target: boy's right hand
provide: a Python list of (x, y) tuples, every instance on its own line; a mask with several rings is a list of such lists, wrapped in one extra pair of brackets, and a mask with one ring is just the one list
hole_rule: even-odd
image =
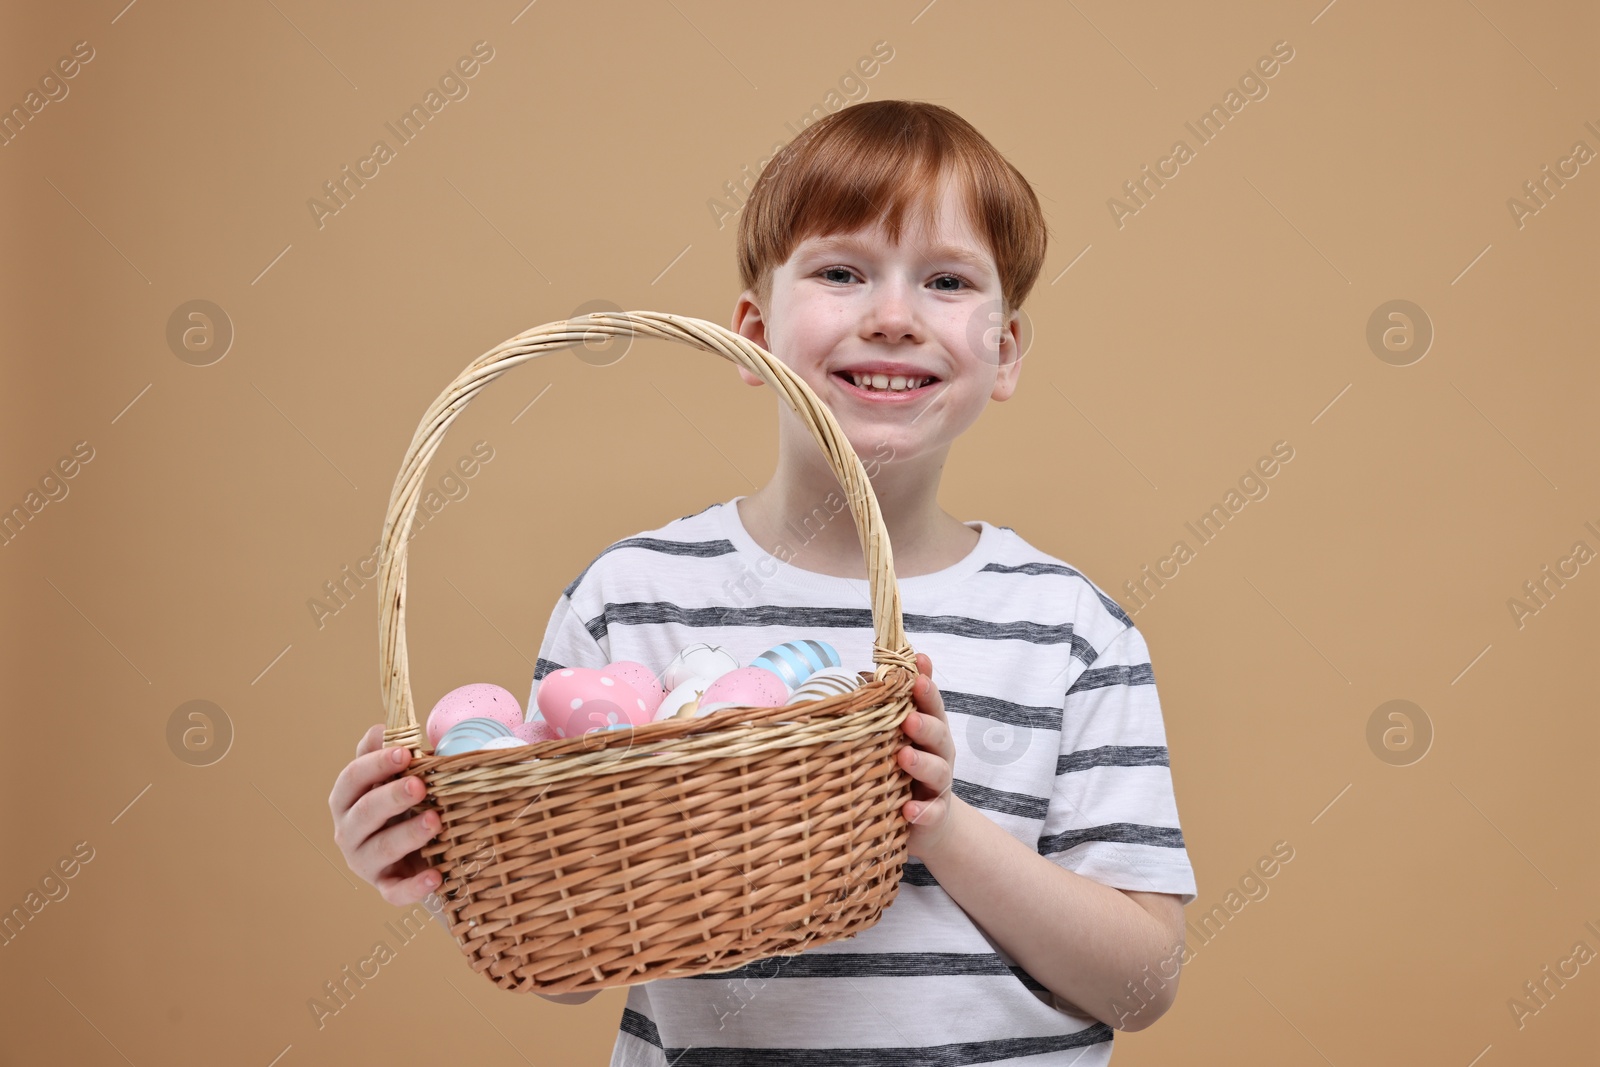
[(334, 840), (352, 871), (376, 888), (390, 905), (403, 906), (418, 903), (441, 884), (441, 876), (422, 859), (419, 849), (439, 832), (439, 815), (432, 810), (407, 819), (404, 814), (423, 797), (423, 784), (415, 777), (394, 778), (408, 766), (412, 754), (405, 746), (383, 747), (383, 727), (381, 723), (370, 728), (358, 744), (356, 757), (338, 775), (328, 800), (334, 823)]
[[(352, 872), (375, 886), (387, 902), (400, 907), (420, 902), (442, 883), (438, 872), (429, 868), (418, 850), (436, 835), (440, 825), (438, 813), (431, 811), (407, 819), (403, 816), (423, 795), (422, 783), (413, 777), (390, 781), (410, 764), (410, 750), (402, 746), (383, 748), (383, 723), (371, 727), (357, 745), (357, 757), (342, 769), (328, 798), (334, 822), (334, 839)], [(538, 993), (543, 999), (562, 1004), (583, 1004), (597, 995), (597, 991), (554, 995)]]

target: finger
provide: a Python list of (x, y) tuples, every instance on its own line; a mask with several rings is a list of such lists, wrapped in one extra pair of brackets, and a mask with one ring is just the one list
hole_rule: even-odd
[(948, 760), (954, 757), (953, 736), (945, 719), (929, 713), (912, 712), (908, 714), (904, 723), (905, 731), (921, 749), (925, 749)]
[(383, 724), (379, 723), (369, 728), (358, 743), (355, 756), (360, 756), (377, 749), (382, 746), (382, 736), (384, 728)]
[(426, 790), (420, 779), (414, 776), (404, 776), (396, 780), (375, 786), (359, 797), (347, 812), (342, 823), (344, 831), (347, 852), (353, 854), (363, 847), (368, 838), (376, 834), (392, 820), (407, 814), (411, 808), (422, 800)]
[[(389, 868), (417, 852), (421, 847), (436, 836), (440, 825), (438, 813), (429, 811), (381, 830), (368, 838), (357, 850), (353, 858), (352, 869), (364, 876), (370, 874), (375, 885)], [(424, 863), (418, 855), (415, 862)]]
[(925, 682), (921, 677), (913, 685), (913, 697), (917, 707), (928, 714), (943, 719), (945, 715), (944, 703), (941, 693), (930, 677)]
[(337, 822), (357, 801), (375, 785), (392, 777), (404, 769), (410, 762), (410, 751), (402, 745), (376, 749), (358, 756), (343, 768), (336, 780), (329, 797), (329, 806)]
[(424, 866), (424, 870), (414, 871), (408, 867), (401, 873), (380, 875), (373, 883), (388, 903), (398, 906), (404, 906), (421, 902), (442, 883), (439, 872)]
[(918, 798), (908, 802), (903, 810), (906, 817), (911, 823), (936, 823), (949, 804), (947, 790), (931, 797)]
[(915, 781), (937, 791), (948, 788), (951, 778), (950, 764), (940, 755), (908, 745), (900, 751), (899, 762)]

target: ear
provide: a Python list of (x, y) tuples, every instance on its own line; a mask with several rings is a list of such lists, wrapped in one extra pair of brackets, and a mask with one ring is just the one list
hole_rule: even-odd
[(999, 364), (991, 399), (1004, 402), (1014, 393), (1020, 374), (1020, 365), (1023, 357), (1021, 319), (1021, 312), (1019, 308), (1011, 313), (1000, 336)]
[[(756, 303), (756, 295), (753, 290), (746, 289), (739, 297), (729, 326), (734, 332), (770, 351), (766, 337), (766, 324), (761, 309)], [(737, 369), (741, 378), (747, 385), (762, 386), (766, 384), (762, 378), (739, 365)]]

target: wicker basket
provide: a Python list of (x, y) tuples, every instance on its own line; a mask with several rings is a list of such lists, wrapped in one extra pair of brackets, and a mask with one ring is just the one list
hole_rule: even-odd
[[(640, 311), (595, 313), (535, 327), (505, 341), (472, 362), (427, 410), (407, 450), (388, 505), (380, 555), (380, 680), (387, 713), (386, 745), (408, 745), (428, 795), (414, 810), (438, 810), (442, 830), (421, 852), (445, 878), (439, 892), (452, 932), (474, 968), (507, 990), (556, 994), (731, 970), (751, 961), (850, 937), (874, 924), (897, 894), (909, 832), (901, 810), (911, 795), (911, 778), (896, 761), (916, 671), (915, 654), (906, 641), (889, 540), (864, 468), (832, 415), (805, 383), (766, 350), (718, 325), (695, 318)], [(775, 388), (813, 432), (845, 491), (866, 557), (872, 604), (875, 671), (853, 693), (777, 708), (728, 708), (700, 718), (678, 719), (519, 747), (433, 757), (414, 710), (404, 629), (407, 540), (427, 470), (447, 428), (477, 393), (504, 373), (537, 357), (573, 348), (596, 335), (639, 336), (679, 341), (745, 366)]]

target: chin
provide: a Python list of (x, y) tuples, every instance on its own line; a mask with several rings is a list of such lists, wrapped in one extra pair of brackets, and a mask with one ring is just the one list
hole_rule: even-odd
[(844, 426), (847, 439), (863, 465), (869, 478), (874, 478), (884, 466), (893, 462), (903, 463), (919, 458), (927, 451), (928, 443), (915, 434), (901, 433), (902, 427), (869, 426)]

